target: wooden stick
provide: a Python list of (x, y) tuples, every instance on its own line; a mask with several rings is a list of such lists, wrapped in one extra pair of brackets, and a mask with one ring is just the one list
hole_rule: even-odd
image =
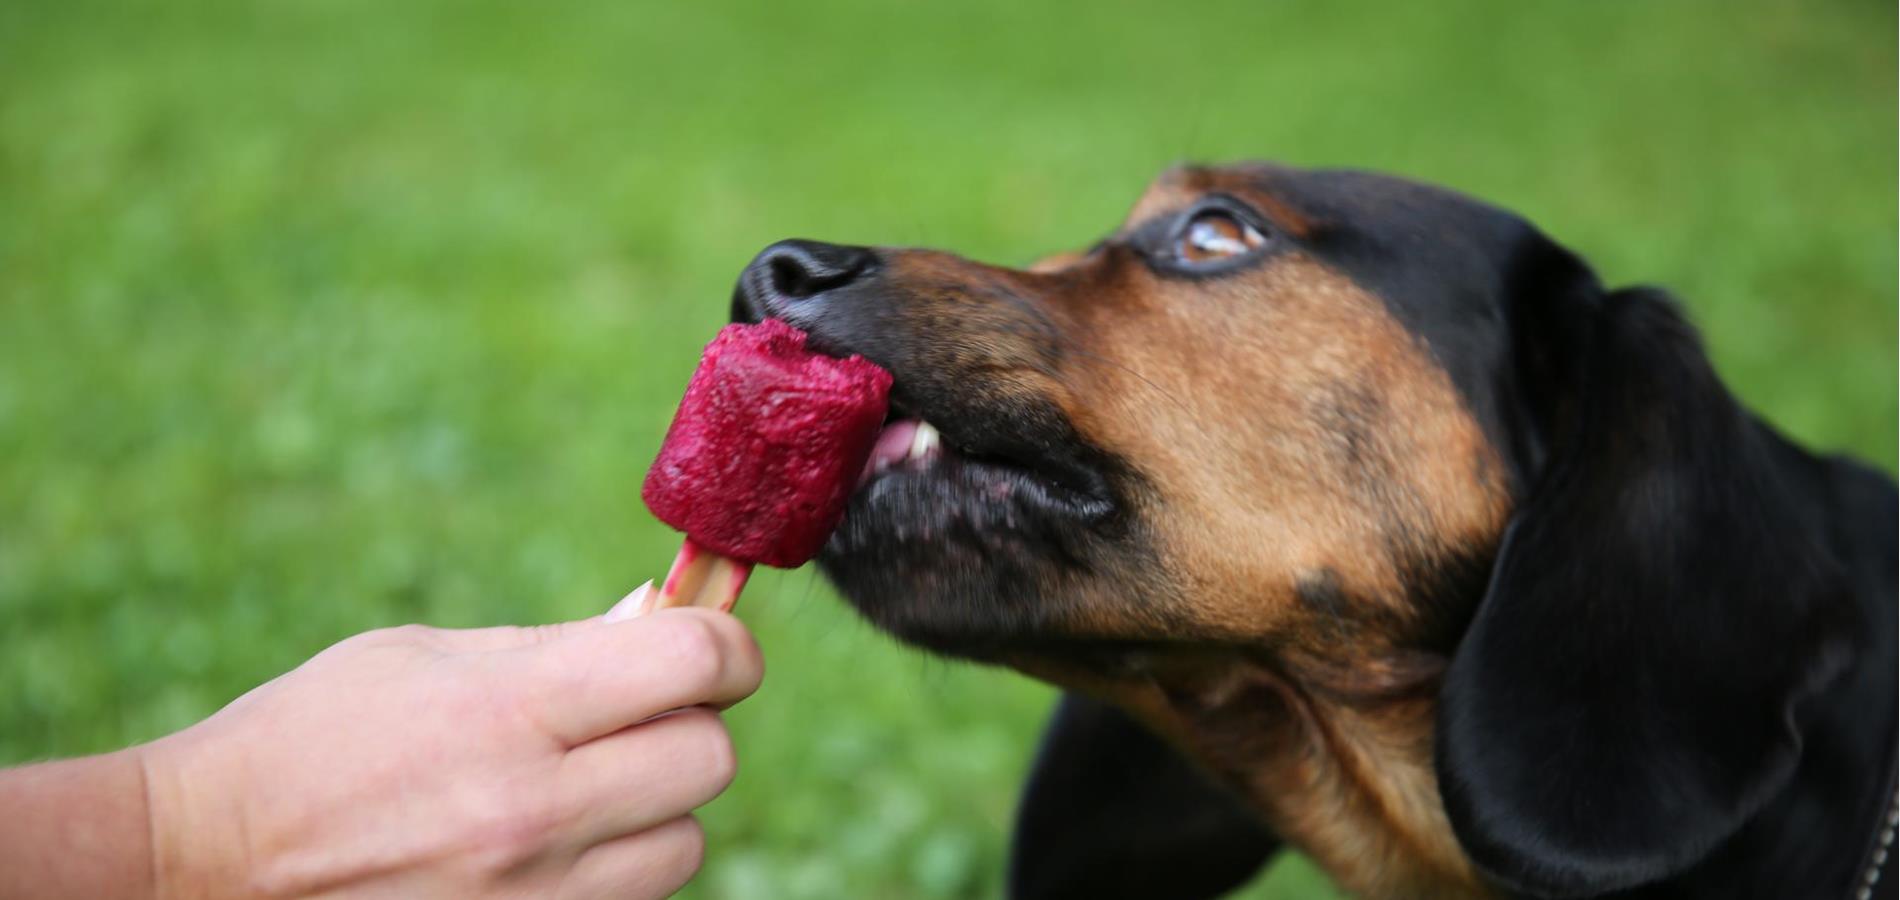
[(684, 541), (653, 604), (653, 609), (689, 606), (698, 606), (730, 612), (749, 576), (752, 565), (708, 551), (700, 547), (689, 538)]

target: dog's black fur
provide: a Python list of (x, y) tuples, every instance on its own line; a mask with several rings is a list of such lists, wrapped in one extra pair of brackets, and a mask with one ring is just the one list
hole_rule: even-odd
[[(1579, 260), (1512, 216), (1452, 194), (1373, 175), (1273, 169), (1274, 191), (1308, 217), (1333, 223), (1301, 248), (1374, 293), (1431, 351), (1511, 470), (1515, 511), (1478, 595), (1467, 597), (1439, 694), (1433, 765), (1457, 841), (1498, 893), (1529, 898), (1852, 898), (1895, 793), (1897, 496), (1891, 479), (1850, 459), (1807, 453), (1749, 414), (1723, 387), (1674, 301), (1651, 289), (1606, 290)], [(1274, 837), (1224, 790), (1115, 708), (1071, 696), (1056, 713), (1020, 808), (1009, 886), (1015, 898), (1213, 897), (1243, 882), (1279, 847)], [(740, 291), (742, 318), (774, 313), (772, 299)], [(1891, 857), (1875, 896), (1895, 896)]]

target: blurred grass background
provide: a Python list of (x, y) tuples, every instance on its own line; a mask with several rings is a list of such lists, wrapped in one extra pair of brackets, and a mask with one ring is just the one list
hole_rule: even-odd
[[(723, 318), (732, 277), (757, 248), (781, 236), (934, 245), (1013, 265), (1099, 237), (1165, 163), (1254, 157), (1382, 169), (1456, 186), (1527, 214), (1596, 263), (1610, 282), (1656, 281), (1685, 296), (1724, 372), (1744, 397), (1806, 442), (1863, 453), (1891, 471), (1895, 455), (1895, 8), (1877, 2), (1439, 3), (841, 3), (125, 2), (17, 0), (0, 5), (0, 763), (108, 749), (182, 727), (345, 634), (406, 620), (463, 625), (585, 617), (664, 568), (676, 540), (639, 505), (638, 485), (701, 342)], [(996, 893), (1013, 796), (1050, 693), (1018, 677), (925, 659), (868, 631), (808, 571), (760, 575), (743, 605), (773, 664), (766, 688), (731, 715), (745, 771), (704, 817), (714, 841), (696, 898), (966, 897)], [(1325, 896), (1323, 881), (1292, 859), (1248, 891), (1254, 898)]]

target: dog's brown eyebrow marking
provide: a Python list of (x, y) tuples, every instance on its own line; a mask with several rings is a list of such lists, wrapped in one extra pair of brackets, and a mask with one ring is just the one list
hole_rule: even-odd
[(1304, 239), (1315, 233), (1317, 222), (1276, 195), (1266, 173), (1248, 168), (1217, 169), (1189, 165), (1176, 167), (1162, 174), (1130, 213), (1124, 232), (1135, 230), (1166, 211), (1183, 207), (1206, 194), (1225, 193), (1253, 207), (1277, 229), (1295, 238)]
[(1314, 231), (1314, 223), (1310, 219), (1269, 192), (1263, 190), (1259, 190), (1242, 195), (1284, 232), (1294, 237), (1303, 239), (1311, 236)]

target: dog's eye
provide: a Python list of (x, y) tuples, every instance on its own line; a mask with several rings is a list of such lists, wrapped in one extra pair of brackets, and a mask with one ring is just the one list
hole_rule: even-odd
[(1259, 232), (1227, 211), (1216, 209), (1210, 209), (1195, 213), (1178, 235), (1174, 251), (1178, 259), (1189, 264), (1212, 262), (1245, 254), (1261, 246), (1266, 241)]

